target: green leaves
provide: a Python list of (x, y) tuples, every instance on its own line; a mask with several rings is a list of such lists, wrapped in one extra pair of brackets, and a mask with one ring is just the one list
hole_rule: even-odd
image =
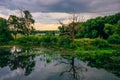
[(10, 33), (8, 28), (6, 19), (0, 18), (0, 42), (6, 42), (12, 39), (12, 37)]
[(120, 36), (120, 19), (117, 24), (116, 33), (117, 34)]
[(113, 34), (115, 35), (111, 35), (108, 39), (108, 42), (112, 44), (120, 44), (120, 36), (117, 34)]
[(105, 24), (104, 30), (107, 35), (112, 35), (113, 34), (115, 30), (114, 25), (110, 24)]
[(34, 31), (33, 25), (35, 21), (34, 20), (32, 17), (32, 16), (28, 10), (24, 10), (26, 11), (21, 12), (25, 15), (21, 17), (18, 17), (14, 15), (10, 15), (8, 21), (8, 22), (10, 29), (13, 33), (14, 36), (15, 34), (15, 37), (17, 33), (20, 33), (24, 35), (29, 35), (30, 34), (33, 29)]

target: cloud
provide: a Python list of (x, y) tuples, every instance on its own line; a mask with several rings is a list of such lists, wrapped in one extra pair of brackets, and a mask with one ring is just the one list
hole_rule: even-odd
[(101, 0), (95, 0), (92, 2), (91, 3), (89, 6), (90, 6), (90, 10), (94, 12), (94, 11), (97, 12), (110, 12), (113, 11), (111, 12), (115, 11), (119, 11), (118, 12), (120, 11), (119, 6), (120, 8), (120, 0), (107, 0), (101, 1), (103, 0), (99, 1)]
[(97, 12), (112, 11), (120, 11), (119, 6), (120, 8), (120, 0), (46, 0), (48, 1), (42, 0), (0, 0), (0, 5), (12, 10), (17, 9), (19, 7), (23, 7), (21, 8), (27, 9), (33, 12), (71, 12), (75, 11), (80, 12), (94, 12), (99, 11)]
[(2, 14), (0, 14), (0, 17), (7, 19), (7, 16), (6, 16)]
[(110, 15), (115, 13), (120, 12), (120, 0), (45, 0), (47, 1), (43, 0), (0, 0), (0, 17), (7, 18), (8, 18), (8, 16), (12, 14), (17, 15), (19, 15), (18, 8), (21, 8), (25, 10), (25, 9), (29, 10), (32, 14), (34, 19), (35, 19), (36, 23), (45, 24), (48, 26), (49, 23), (49, 25), (52, 24), (58, 24), (58, 20), (62, 20), (66, 22), (71, 16), (71, 13), (77, 13), (80, 17), (84, 17), (86, 19), (84, 20), (91, 18), (95, 18), (93, 17), (99, 16)]
[(48, 1), (42, 0), (0, 0), (0, 11), (2, 8), (2, 12), (0, 12), (1, 14), (8, 15), (8, 12), (12, 10), (13, 11), (18, 9), (19, 8), (26, 9), (33, 13), (43, 12), (50, 13), (54, 12), (55, 13), (71, 13), (75, 12), (80, 13), (96, 13), (100, 14), (105, 13), (107, 14), (112, 13), (120, 12), (120, 0), (46, 0)]
[(10, 78), (14, 78), (12, 77), (18, 78), (16, 77), (23, 74), (23, 70), (19, 68), (15, 70), (12, 72), (8, 72), (8, 68), (6, 68), (5, 71), (7, 71), (5, 74), (0, 77), (0, 80), (8, 80)]
[(32, 13), (33, 17), (36, 21), (36, 22), (45, 23), (52, 23), (50, 24), (58, 23), (59, 20), (65, 20), (69, 18), (70, 14), (68, 13), (63, 13), (53, 12), (55, 13), (51, 12), (47, 13), (39, 12), (34, 12), (36, 13)]

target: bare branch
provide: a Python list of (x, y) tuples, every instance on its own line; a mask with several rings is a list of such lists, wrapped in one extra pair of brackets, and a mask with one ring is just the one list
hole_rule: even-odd
[(20, 15), (21, 18), (25, 17), (23, 15), (23, 9), (22, 8), (18, 8)]
[(66, 25), (60, 20), (58, 20), (61, 25), (64, 26)]

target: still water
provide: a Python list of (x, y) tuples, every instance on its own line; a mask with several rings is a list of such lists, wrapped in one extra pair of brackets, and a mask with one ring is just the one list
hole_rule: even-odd
[[(88, 66), (88, 61), (84, 62), (74, 56), (64, 55), (62, 54), (61, 56), (61, 51), (57, 51), (53, 50), (52, 51), (48, 49), (40, 48), (31, 49), (27, 48), (25, 49), (21, 49), (13, 47), (12, 49), (10, 48), (5, 49), (5, 48), (0, 49), (0, 80), (120, 80), (120, 78), (119, 78), (113, 74), (103, 69), (91, 68), (93, 67)], [(55, 55), (54, 53), (55, 51)], [(52, 53), (54, 54), (51, 54)]]

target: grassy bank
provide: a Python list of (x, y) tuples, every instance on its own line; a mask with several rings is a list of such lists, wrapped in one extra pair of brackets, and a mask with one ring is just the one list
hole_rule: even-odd
[[(71, 38), (68, 36), (63, 36), (47, 35), (36, 35), (24, 36), (20, 36), (20, 34), (17, 38), (17, 39), (9, 41), (10, 42), (0, 42), (0, 43), (1, 48), (2, 46), (6, 46), (19, 45), (24, 46), (28, 47), (26, 46), (32, 46), (30, 47), (35, 46), (39, 47), (42, 46), (49, 47), (62, 48), (66, 48), (80, 51), (84, 51), (99, 50), (113, 50), (120, 49), (120, 44), (113, 44), (112, 44), (108, 42), (110, 41), (99, 38), (91, 39), (87, 38), (75, 39), (75, 43), (73, 45)], [(113, 42), (115, 43), (115, 41)]]

